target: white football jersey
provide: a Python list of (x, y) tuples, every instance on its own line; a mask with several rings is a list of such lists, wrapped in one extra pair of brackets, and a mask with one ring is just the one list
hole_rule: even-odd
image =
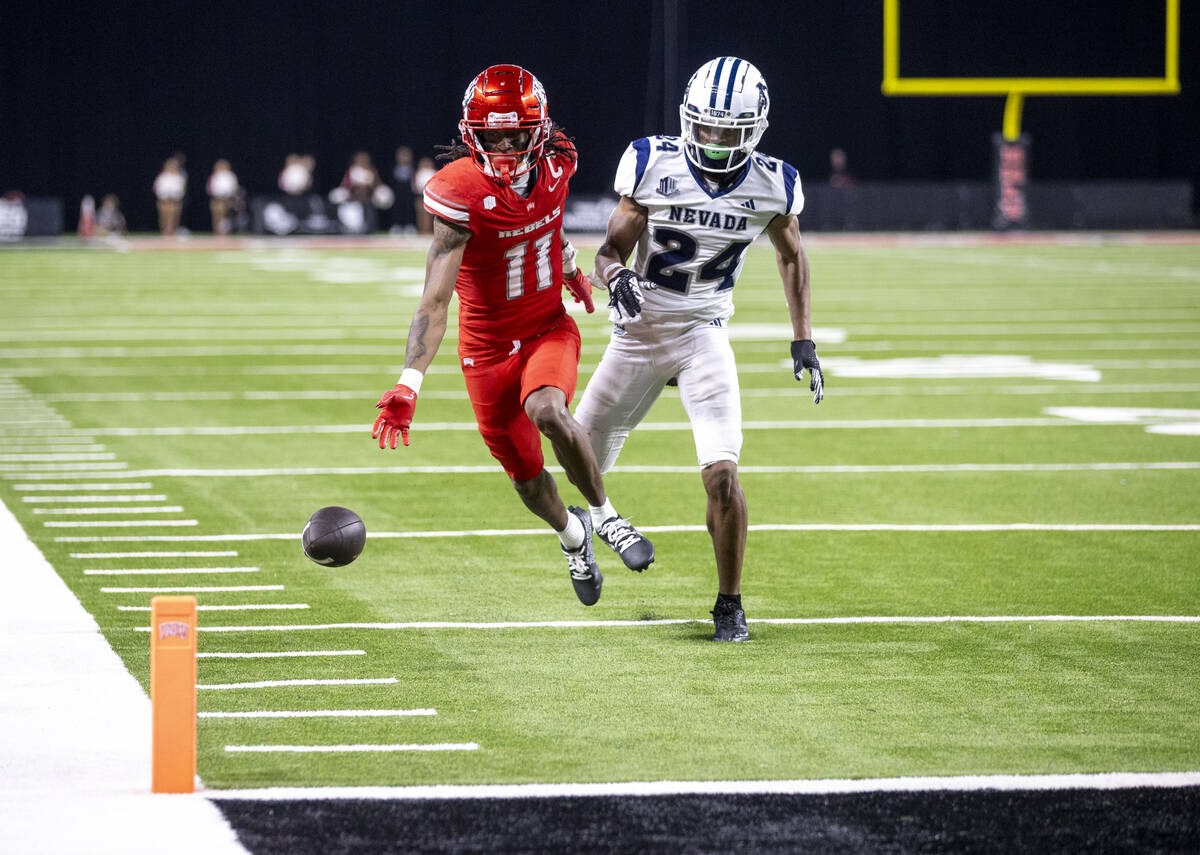
[(795, 167), (759, 152), (752, 153), (746, 170), (728, 187), (717, 192), (707, 183), (685, 156), (679, 137), (657, 136), (634, 140), (625, 151), (617, 171), (613, 189), (648, 209), (647, 227), (640, 236), (631, 268), (640, 276), (657, 284), (657, 289), (646, 289), (641, 323), (670, 326), (727, 319), (733, 314), (733, 288), (744, 263), (746, 250), (777, 215), (797, 215), (803, 208), (803, 195)]

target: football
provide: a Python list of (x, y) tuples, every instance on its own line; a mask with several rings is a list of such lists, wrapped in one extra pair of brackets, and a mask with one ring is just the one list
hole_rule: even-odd
[(309, 519), (302, 532), (302, 544), (305, 555), (318, 564), (329, 567), (344, 566), (354, 561), (364, 548), (366, 536), (365, 524), (355, 512), (342, 507), (330, 506), (316, 511)]

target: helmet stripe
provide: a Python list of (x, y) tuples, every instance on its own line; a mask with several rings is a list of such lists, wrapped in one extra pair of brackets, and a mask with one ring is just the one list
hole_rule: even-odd
[(734, 60), (730, 73), (729, 82), (724, 104), (724, 109), (728, 111), (731, 107), (732, 98), (734, 91), (734, 87), (739, 66), (743, 63), (740, 58)]
[(722, 57), (718, 60), (711, 86), (710, 109), (715, 108), (721, 75), (726, 58)]

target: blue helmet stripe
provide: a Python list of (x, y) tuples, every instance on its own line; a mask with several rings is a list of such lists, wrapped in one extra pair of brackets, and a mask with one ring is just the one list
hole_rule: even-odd
[(730, 73), (729, 81), (724, 104), (724, 109), (728, 111), (731, 107), (732, 97), (738, 69), (742, 62), (741, 58), (737, 58), (733, 64)]
[(718, 61), (712, 83), (712, 88), (709, 107), (711, 109), (716, 107), (717, 96), (721, 75), (726, 59), (725, 57), (721, 57)]

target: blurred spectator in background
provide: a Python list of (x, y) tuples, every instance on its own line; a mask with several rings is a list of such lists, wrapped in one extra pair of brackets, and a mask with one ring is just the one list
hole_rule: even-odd
[(415, 214), (412, 184), (415, 169), (412, 149), (407, 146), (399, 146), (395, 152), (395, 164), (392, 172), (396, 205), (393, 211), (393, 232), (415, 232)]
[(829, 183), (831, 187), (842, 189), (851, 187), (854, 183), (854, 177), (849, 170), (846, 152), (840, 146), (832, 149), (829, 156), (830, 164), (830, 174)]
[(433, 216), (425, 208), (423, 204), (423, 193), (425, 185), (437, 172), (434, 160), (429, 157), (424, 157), (419, 160), (412, 180), (411, 189), (414, 196), (414, 206), (416, 218), (417, 229), (420, 234), (433, 234)]
[(95, 231), (95, 221), (96, 215), (94, 198), (90, 194), (82, 197), (79, 218), (77, 228), (77, 233), (79, 237), (91, 237)]
[(315, 160), (308, 156), (292, 153), (287, 156), (284, 167), (279, 176), (278, 185), (283, 192), (289, 195), (298, 196), (308, 192), (312, 185)]
[(161, 171), (155, 179), (153, 188), (157, 203), (160, 235), (173, 237), (179, 229), (184, 196), (186, 191), (186, 177), (183, 175), (179, 161), (174, 156), (166, 160)]
[(99, 236), (123, 236), (127, 228), (125, 218), (120, 209), (119, 197), (111, 193), (104, 196), (95, 223), (95, 234)]
[(339, 195), (337, 202), (348, 200), (357, 202), (363, 205), (371, 204), (374, 191), (381, 183), (381, 178), (368, 152), (361, 151), (354, 154), (340, 184), (340, 189), (345, 192)]
[(224, 235), (230, 233), (230, 214), (239, 189), (239, 182), (228, 161), (220, 158), (215, 164), (207, 183), (207, 192), (210, 198), (210, 210), (212, 218), (212, 229), (214, 234)]
[(856, 180), (849, 169), (846, 152), (841, 147), (835, 147), (829, 153), (830, 169), (829, 186), (834, 192), (830, 194), (822, 214), (823, 226), (830, 229), (851, 230), (857, 228), (856, 211), (856, 193), (852, 192)]

